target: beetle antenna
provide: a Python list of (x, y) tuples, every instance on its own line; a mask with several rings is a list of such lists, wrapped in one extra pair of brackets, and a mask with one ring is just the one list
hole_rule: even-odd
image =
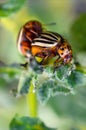
[(47, 24), (42, 24), (45, 26), (49, 26), (56, 25), (56, 23), (55, 22), (52, 22)]

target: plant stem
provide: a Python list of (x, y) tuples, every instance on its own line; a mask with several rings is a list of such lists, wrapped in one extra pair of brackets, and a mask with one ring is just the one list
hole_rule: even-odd
[(27, 99), (27, 104), (29, 113), (31, 117), (36, 117), (37, 115), (37, 104), (36, 93), (34, 91), (34, 86), (32, 82), (31, 81), (30, 88), (30, 89), (26, 97)]

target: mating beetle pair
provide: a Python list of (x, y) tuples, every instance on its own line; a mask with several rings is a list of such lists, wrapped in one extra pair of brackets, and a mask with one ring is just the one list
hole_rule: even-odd
[(31, 59), (33, 57), (37, 62), (39, 64), (42, 66), (46, 66), (47, 65), (49, 60), (53, 59), (55, 56), (56, 58), (53, 64), (54, 67), (57, 67), (62, 64), (67, 64), (71, 62), (72, 58), (72, 50), (70, 44), (59, 34), (58, 33), (45, 30), (40, 22), (38, 21), (32, 20), (34, 21), (30, 21), (25, 24), (21, 29), (19, 35), (17, 43), (18, 43), (17, 46), (18, 44), (18, 49), (20, 52), (22, 54), (28, 58)]

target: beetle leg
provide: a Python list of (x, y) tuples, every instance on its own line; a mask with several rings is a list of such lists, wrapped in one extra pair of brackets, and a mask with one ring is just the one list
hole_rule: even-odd
[(54, 63), (54, 69), (56, 69), (60, 67), (63, 63), (62, 57), (61, 59), (59, 56), (59, 59), (58, 57)]
[(28, 62), (24, 62), (26, 63), (20, 63), (20, 66), (25, 68), (26, 69), (28, 65)]
[(48, 57), (50, 56), (48, 54), (42, 61), (42, 65), (46, 65)]
[(42, 64), (45, 65), (46, 65), (47, 62), (49, 57), (51, 56), (51, 51), (47, 50), (49, 51), (45, 50), (47, 51), (44, 51), (45, 56), (42, 61)]
[[(55, 64), (54, 67), (53, 73), (59, 68), (61, 67), (62, 63), (61, 61), (59, 64)], [(58, 60), (58, 62), (59, 62), (59, 61)]]

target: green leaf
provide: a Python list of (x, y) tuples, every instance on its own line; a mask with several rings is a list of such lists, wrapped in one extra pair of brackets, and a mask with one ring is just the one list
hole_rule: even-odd
[(24, 4), (25, 0), (9, 0), (5, 2), (4, 1), (1, 5), (0, 3), (0, 17), (2, 17), (10, 15), (10, 14), (15, 12), (19, 10), (23, 4)]
[[(22, 71), (20, 72), (22, 72), (19, 80), (18, 89), (18, 94), (22, 94), (20, 95), (26, 94), (30, 91), (29, 90), (31, 83), (32, 81), (32, 83), (36, 81), (35, 77), (36, 79), (36, 74), (31, 70), (33, 69), (29, 69), (28, 71), (28, 68)], [(35, 88), (34, 87), (34, 89), (35, 89)]]
[(72, 91), (73, 91), (71, 87), (68, 83), (66, 79), (70, 70), (69, 68), (71, 67), (67, 66), (62, 66), (59, 68), (54, 72), (52, 67), (49, 67), (44, 70), (46, 72), (42, 74), (39, 75), (41, 76), (38, 76), (36, 81), (37, 95), (39, 101), (44, 104), (48, 101), (51, 96), (54, 96), (60, 94), (66, 95), (67, 94), (72, 93)]
[[(67, 83), (67, 86), (69, 86), (69, 90), (72, 90), (73, 93), (75, 91), (75, 94), (73, 95), (69, 93), (69, 95), (65, 96), (63, 94), (62, 95), (58, 95), (57, 97), (55, 96), (55, 98), (51, 98), (50, 102), (51, 101), (51, 107), (53, 107), (53, 109), (57, 112), (57, 115), (59, 114), (60, 116), (63, 116), (64, 115), (64, 116), (67, 116), (67, 115), (70, 116), (71, 119), (73, 117), (73, 121), (74, 119), (77, 120), (77, 121), (84, 120), (85, 121), (86, 120), (86, 116), (85, 113), (86, 113), (86, 104), (85, 104), (85, 99), (86, 99), (86, 92), (85, 89), (86, 89), (86, 68), (79, 65), (79, 66), (76, 66), (76, 69), (71, 72), (72, 73), (63, 80), (65, 82), (64, 85), (66, 86), (66, 84), (65, 83)], [(61, 83), (59, 84), (60, 86), (63, 85), (62, 83), (62, 80), (61, 80)], [(57, 77), (57, 79), (59, 78)], [(57, 89), (57, 87), (56, 88)], [(72, 88), (70, 89), (70, 88)], [(59, 100), (59, 99), (61, 99)], [(71, 109), (71, 108), (73, 108)], [(56, 75), (57, 76), (57, 75)], [(56, 90), (55, 90), (56, 91)], [(71, 91), (70, 91), (71, 92)]]
[(74, 88), (75, 87), (84, 86), (86, 83), (86, 74), (84, 74), (76, 70), (74, 70), (74, 72), (73, 70), (71, 74), (68, 78), (67, 76), (68, 84), (70, 85)]
[(37, 90), (37, 97), (39, 101), (43, 104), (45, 104), (49, 99), (51, 95), (53, 86), (53, 81), (49, 81), (51, 80), (44, 82), (41, 84), (40, 85), (40, 86)]
[(49, 103), (53, 110), (56, 112), (57, 116), (65, 117), (65, 119), (69, 117), (71, 119), (74, 121), (75, 120), (77, 120), (78, 123), (80, 123), (80, 121), (86, 124), (86, 84), (84, 87), (82, 86), (76, 88), (76, 93), (74, 95), (70, 94), (66, 96), (59, 95), (54, 97), (49, 100)]
[[(18, 94), (27, 94), (29, 91), (30, 84), (31, 82), (34, 86), (34, 89), (37, 95), (38, 99), (40, 102), (45, 104), (49, 99), (50, 97), (55, 96), (60, 94), (62, 95), (73, 94), (75, 90), (75, 87), (84, 86), (86, 83), (86, 70), (82, 66), (76, 67), (76, 69), (75, 70), (75, 65), (71, 66), (70, 64), (68, 65), (63, 65), (58, 68), (54, 71), (53, 67), (47, 67), (43, 69), (41, 69), (41, 67), (36, 68), (38, 69), (33, 69), (29, 67), (29, 69), (27, 66), (27, 69), (23, 68), (23, 72), (20, 68), (20, 65), (16, 64), (13, 64), (9, 66), (7, 66), (1, 63), (0, 68), (0, 75), (1, 79), (0, 82), (3, 86), (3, 82), (5, 83), (6, 81), (9, 82), (15, 79), (20, 77), (19, 83), (18, 86)], [(20, 75), (21, 73), (21, 77)], [(40, 70), (42, 71), (39, 71)], [(40, 73), (37, 73), (38, 72)]]
[(70, 32), (74, 47), (78, 50), (76, 51), (86, 51), (86, 37), (85, 39), (86, 35), (86, 12), (85, 14), (81, 14), (74, 22), (71, 28), (71, 32)]
[[(59, 82), (57, 86), (53, 86), (55, 87), (51, 90), (53, 90), (52, 94), (53, 96), (61, 94), (64, 95), (68, 95), (66, 94), (72, 93), (73, 90), (72, 90), (70, 86), (66, 86), (66, 84), (64, 84), (64, 85), (60, 83)], [(60, 85), (59, 86), (59, 84), (60, 84)]]
[(19, 66), (20, 65), (16, 66), (18, 65), (8, 65), (10, 66), (6, 65), (0, 65), (0, 77), (4, 80), (8, 82), (12, 81), (13, 80), (18, 78), (20, 74), (21, 69), (20, 71)]
[(37, 118), (25, 117), (19, 117), (17, 116), (13, 118), (10, 124), (10, 130), (57, 130), (54, 128), (50, 128), (46, 126), (45, 125), (41, 120)]
[(69, 76), (74, 68), (75, 70), (75, 66), (62, 65), (61, 67), (60, 65), (59, 69), (58, 67), (55, 73), (55, 75), (57, 79), (62, 80), (66, 78), (67, 76), (68, 78), (68, 74)]
[(20, 65), (18, 64), (13, 64), (9, 65), (9, 66), (0, 61), (0, 86), (10, 86), (6, 84), (8, 84), (18, 80), (18, 79), (20, 75), (21, 69), (20, 70)]
[(20, 88), (21, 88), (19, 93), (21, 94), (25, 94), (28, 93), (30, 85), (32, 78), (33, 77), (25, 77), (22, 83)]
[(75, 71), (74, 68), (70, 66), (66, 65), (63, 65), (65, 66), (60, 66), (62, 67), (58, 68), (54, 73), (51, 68), (49, 68), (45, 69), (45, 73), (41, 74), (39, 75), (41, 76), (38, 76), (35, 84), (37, 89), (37, 96), (39, 101), (44, 104), (48, 101), (51, 96), (55, 96), (60, 94), (62, 95), (73, 94), (75, 90), (75, 87), (84, 86), (86, 83), (86, 74), (83, 73), (76, 69)]
[(40, 85), (40, 86), (37, 90), (37, 96), (39, 101), (43, 104), (44, 104), (48, 101), (51, 96), (59, 95), (60, 94), (65, 95), (73, 92), (72, 91), (72, 90), (70, 86), (66, 86), (68, 85), (64, 82), (65, 83), (62, 83), (58, 80), (59, 81), (55, 80), (48, 80), (46, 81)]

